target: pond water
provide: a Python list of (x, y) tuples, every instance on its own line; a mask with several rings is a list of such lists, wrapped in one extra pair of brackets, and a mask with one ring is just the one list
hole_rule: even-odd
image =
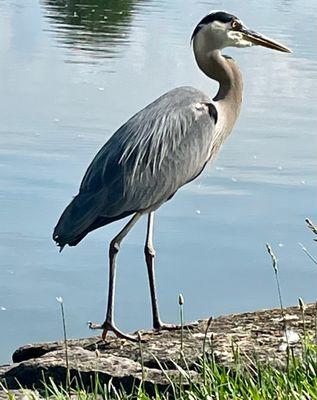
[[(263, 3), (251, 1), (111, 0), (52, 0), (34, 1), (0, 0), (0, 338), (0, 363), (9, 362), (11, 352), (18, 346), (29, 342), (55, 340), (62, 337), (59, 309), (56, 296), (64, 297), (69, 337), (89, 336), (86, 321), (103, 321), (107, 287), (107, 248), (109, 241), (122, 226), (123, 220), (90, 234), (77, 248), (66, 248), (60, 255), (50, 237), (60, 214), (77, 190), (82, 176), (95, 153), (112, 133), (135, 112), (169, 89), (183, 85), (192, 85), (213, 95), (218, 87), (197, 69), (189, 43), (193, 27), (211, 9), (225, 9), (237, 15), (249, 26), (291, 47), (294, 52), (289, 55), (262, 48), (225, 50), (238, 61), (244, 76), (245, 93), (241, 117), (215, 163), (196, 180), (184, 188), (156, 213), (155, 237), (158, 290), (162, 316), (165, 321), (178, 321), (178, 293), (184, 294), (186, 319), (191, 320), (228, 313), (278, 306), (278, 301), (272, 268), (264, 243), (270, 242), (279, 259), (282, 294), (285, 305), (296, 304), (299, 296), (313, 302), (317, 295), (317, 268), (300, 249), (299, 241), (316, 255), (316, 247), (304, 222), (305, 216), (317, 221), (316, 199), (317, 143), (316, 126), (317, 104), (316, 20), (317, 3), (313, 1), (269, 0)], [(126, 331), (151, 327), (149, 295), (143, 253), (145, 221), (140, 221), (123, 244), (119, 258), (116, 306), (117, 326)]]

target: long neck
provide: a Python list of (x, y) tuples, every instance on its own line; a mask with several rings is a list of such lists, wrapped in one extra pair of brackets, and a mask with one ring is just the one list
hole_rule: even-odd
[(220, 50), (212, 50), (207, 53), (205, 52), (195, 51), (195, 55), (198, 66), (209, 78), (216, 80), (219, 84), (219, 89), (213, 100), (218, 112), (218, 121), (216, 125), (216, 135), (221, 137), (221, 143), (229, 135), (239, 115), (242, 101), (243, 84), (242, 80), (242, 76), (238, 66), (233, 59), (221, 55)]

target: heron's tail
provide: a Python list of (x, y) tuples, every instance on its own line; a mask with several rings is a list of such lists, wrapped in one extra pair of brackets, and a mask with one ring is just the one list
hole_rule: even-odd
[(92, 195), (88, 193), (83, 193), (76, 196), (66, 208), (62, 214), (53, 232), (53, 239), (62, 250), (67, 243), (70, 246), (74, 246), (80, 242), (91, 230), (95, 229), (94, 225), (98, 217), (99, 211), (95, 197), (97, 195)]
[(105, 204), (105, 196), (103, 192), (93, 194), (87, 193), (81, 193), (74, 197), (70, 204), (66, 208), (62, 214), (53, 232), (53, 239), (60, 248), (61, 252), (67, 243), (70, 246), (75, 246), (90, 232), (98, 228), (128, 216), (136, 212), (137, 211), (130, 210), (114, 216), (102, 216)]

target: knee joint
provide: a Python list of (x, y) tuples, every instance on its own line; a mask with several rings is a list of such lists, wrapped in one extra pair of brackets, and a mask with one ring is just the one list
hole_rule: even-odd
[(151, 256), (153, 258), (155, 257), (155, 253), (156, 254), (154, 249), (153, 246), (147, 245), (145, 245), (144, 252), (146, 256)]
[(109, 250), (109, 254), (115, 254), (119, 252), (120, 248), (120, 243), (114, 239), (110, 242)]

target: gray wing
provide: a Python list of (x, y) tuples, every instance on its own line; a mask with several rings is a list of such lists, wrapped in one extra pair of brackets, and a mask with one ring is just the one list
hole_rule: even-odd
[(114, 134), (98, 153), (88, 168), (80, 187), (80, 194), (92, 194), (98, 197), (98, 216), (107, 217), (119, 216), (130, 212), (156, 208), (171, 197), (179, 188), (199, 175), (209, 158), (217, 116), (217, 112), (210, 99), (203, 93), (191, 87), (181, 87), (173, 90), (162, 96), (135, 115)]

